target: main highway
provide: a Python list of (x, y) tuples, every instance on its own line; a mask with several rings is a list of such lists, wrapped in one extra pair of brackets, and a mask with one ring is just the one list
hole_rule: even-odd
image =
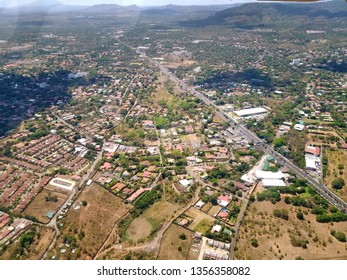
[(252, 142), (266, 153), (272, 156), (283, 166), (295, 172), (297, 177), (302, 179), (306, 179), (310, 184), (314, 186), (318, 193), (324, 197), (328, 201), (333, 205), (340, 210), (346, 211), (347, 207), (347, 203), (330, 190), (322, 183), (318, 182), (297, 166), (288, 159), (276, 151), (269, 145), (265, 141), (261, 139), (255, 134), (246, 128), (243, 124), (239, 123), (234, 119), (230, 116), (222, 111), (215, 105), (213, 101), (209, 100), (204, 94), (195, 89), (184, 82), (177, 77), (159, 62), (147, 56), (144, 52), (136, 50), (136, 51), (141, 57), (146, 59), (152, 64), (156, 67), (172, 81), (183, 90), (189, 92), (197, 97), (201, 100), (207, 105), (213, 106), (216, 110), (217, 115), (231, 126), (237, 128), (245, 137), (249, 142)]

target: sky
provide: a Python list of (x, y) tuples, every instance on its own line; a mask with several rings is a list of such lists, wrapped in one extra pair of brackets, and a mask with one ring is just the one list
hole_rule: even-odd
[[(227, 4), (256, 1), (257, 0), (55, 0), (64, 4), (75, 5), (83, 5), (106, 4), (132, 5), (133, 4), (140, 6), (157, 6), (170, 4), (181, 5), (192, 5)], [(0, 7), (24, 5), (30, 3), (37, 2), (37, 0), (0, 0)]]

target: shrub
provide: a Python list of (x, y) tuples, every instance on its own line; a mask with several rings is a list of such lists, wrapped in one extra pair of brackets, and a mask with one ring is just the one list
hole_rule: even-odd
[(292, 245), (292, 246), (297, 247), (301, 247), (305, 249), (307, 248), (307, 244), (309, 243), (307, 240), (303, 239), (298, 239), (293, 236), (292, 235), (290, 240)]
[(346, 242), (346, 237), (345, 233), (341, 232), (336, 232), (335, 230), (331, 230), (331, 235), (333, 235), (338, 241), (342, 242)]
[(286, 209), (275, 209), (273, 212), (274, 216), (282, 219), (287, 220), (289, 219), (288, 212)]
[(186, 240), (187, 237), (186, 236), (184, 233), (181, 233), (179, 236), (180, 239), (182, 240)]
[(298, 212), (297, 215), (296, 215), (299, 220), (304, 220), (304, 216), (302, 212)]
[(256, 238), (252, 238), (251, 243), (252, 246), (256, 248), (259, 246), (258, 240)]

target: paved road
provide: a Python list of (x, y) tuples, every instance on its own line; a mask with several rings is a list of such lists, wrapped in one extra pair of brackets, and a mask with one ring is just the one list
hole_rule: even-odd
[(234, 119), (230, 116), (221, 111), (212, 101), (207, 98), (203, 94), (176, 77), (176, 76), (158, 62), (150, 58), (143, 52), (137, 51), (137, 52), (141, 57), (145, 58), (155, 66), (159, 68), (162, 73), (168, 76), (170, 80), (174, 82), (184, 90), (189, 91), (196, 96), (201, 100), (207, 105), (213, 106), (216, 110), (216, 114), (222, 119), (232, 126), (236, 126), (250, 142), (252, 142), (260, 148), (265, 152), (271, 155), (278, 160), (279, 163), (295, 172), (297, 176), (302, 179), (305, 179), (313, 185), (316, 189), (319, 194), (320, 194), (332, 204), (339, 209), (346, 211), (347, 207), (347, 203), (327, 188), (323, 184), (318, 182), (294, 164), (289, 160), (277, 152), (256, 135), (252, 132), (247, 129), (244, 125), (239, 123)]

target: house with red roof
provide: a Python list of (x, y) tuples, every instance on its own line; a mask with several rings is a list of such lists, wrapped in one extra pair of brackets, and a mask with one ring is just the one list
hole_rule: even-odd
[(305, 152), (309, 154), (316, 155), (314, 156), (319, 156), (320, 154), (320, 147), (318, 147), (307, 145), (305, 149)]
[(107, 171), (111, 169), (112, 168), (112, 164), (108, 162), (105, 162), (101, 167), (100, 169), (104, 171)]
[(218, 213), (218, 217), (222, 219), (223, 220), (227, 220), (229, 213), (226, 211), (221, 211)]

